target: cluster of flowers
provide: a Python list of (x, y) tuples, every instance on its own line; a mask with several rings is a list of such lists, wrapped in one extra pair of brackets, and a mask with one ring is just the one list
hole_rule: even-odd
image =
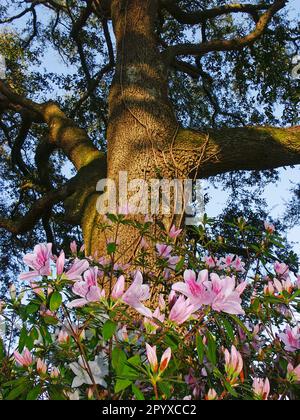
[[(181, 260), (175, 243), (182, 231), (173, 225), (165, 240), (151, 245), (144, 237), (141, 242), (141, 249), (156, 252), (158, 268), (168, 286), (153, 299), (153, 290), (151, 286), (151, 271), (135, 265), (117, 263), (109, 257), (99, 259), (83, 256), (84, 248), (79, 249), (75, 241), (70, 244), (71, 258), (67, 258), (63, 250), (58, 257), (52, 254), (52, 244), (38, 244), (32, 254), (25, 255), (24, 262), (30, 269), (20, 275), (20, 280), (30, 287), (33, 293), (32, 306), (39, 306), (37, 316), (41, 316), (41, 328), (29, 348), (24, 345), (14, 352), (14, 362), (20, 369), (13, 373), (23, 375), (28, 371), (30, 379), (35, 372), (44, 384), (39, 397), (47, 396), (46, 384), (61, 386), (60, 391), (66, 399), (79, 399), (84, 389), (89, 399), (104, 398), (112, 394), (111, 384), (116, 376), (115, 395), (131, 386), (133, 394), (130, 398), (139, 398), (143, 394), (150, 395), (152, 388), (154, 398), (167, 398), (167, 388), (175, 387), (172, 383), (177, 366), (181, 366), (184, 373), (177, 382), (182, 384), (182, 377), (188, 391), (180, 396), (187, 400), (191, 399), (222, 400), (230, 396), (237, 397), (236, 390), (245, 380), (245, 372), (249, 372), (249, 357), (257, 357), (247, 381), (253, 399), (266, 400), (272, 397), (273, 379), (264, 372), (258, 374), (260, 363), (273, 348), (281, 354), (281, 368), (284, 372), (284, 383), (292, 387), (300, 384), (300, 367), (298, 355), (300, 348), (300, 324), (282, 323), (275, 333), (267, 320), (262, 305), (268, 305), (268, 312), (272, 311), (273, 301), (278, 302), (278, 307), (291, 303), (299, 296), (300, 283), (299, 276), (294, 278), (288, 265), (276, 261), (273, 266), (274, 276), (269, 269), (268, 277), (261, 277), (261, 300), (256, 304), (258, 286), (251, 276), (247, 277), (246, 264), (237, 256), (231, 254), (218, 258), (214, 255), (204, 255), (199, 270), (188, 269), (190, 263), (177, 267)], [(42, 344), (47, 321), (56, 328), (52, 335), (59, 357), (51, 359)], [(17, 289), (12, 285), (10, 292), (12, 301), (17, 302)], [(53, 308), (50, 303), (56, 292), (61, 298)], [(274, 234), (274, 226), (266, 224), (265, 229), (268, 235)], [(137, 377), (132, 370), (128, 371), (133, 365), (139, 373)], [(216, 386), (216, 377), (220, 380), (223, 388)], [(96, 334), (97, 322), (100, 326), (100, 337)], [(224, 330), (217, 336), (219, 323)], [(255, 313), (258, 317), (258, 323), (252, 323)], [(14, 311), (23, 305), (13, 304)], [(104, 286), (106, 279), (109, 278), (109, 287)], [(96, 340), (93, 345), (86, 344), (92, 339)], [(61, 364), (56, 362), (61, 357), (65, 361)], [(270, 353), (271, 364), (276, 357)], [(188, 358), (182, 362), (185, 350)], [(235, 330), (229, 321), (236, 322)], [(26, 296), (25, 308), (30, 299)], [(287, 319), (282, 311), (279, 316)], [(165, 382), (167, 387), (159, 388)], [(91, 352), (91, 347), (99, 350)]]

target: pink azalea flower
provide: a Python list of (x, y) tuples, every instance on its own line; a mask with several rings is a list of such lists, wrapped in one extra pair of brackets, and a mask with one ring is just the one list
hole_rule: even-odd
[(123, 275), (121, 276), (120, 276), (117, 282), (114, 287), (111, 295), (112, 299), (117, 300), (118, 300), (123, 296), (125, 288), (125, 279)]
[(147, 358), (149, 362), (151, 369), (153, 373), (157, 373), (158, 369), (157, 349), (156, 346), (151, 347), (147, 342), (146, 344), (146, 348)]
[(64, 251), (62, 251), (56, 262), (56, 273), (59, 277), (60, 276), (63, 274), (65, 261), (65, 255)]
[(256, 398), (262, 400), (268, 400), (268, 399), (270, 392), (270, 383), (268, 378), (267, 378), (264, 380), (260, 378), (254, 378), (253, 383), (253, 392)]
[(103, 291), (99, 288), (98, 283), (98, 267), (93, 267), (95, 268), (91, 268), (84, 273), (84, 280), (76, 282), (73, 287), (73, 293), (81, 297), (80, 299), (77, 299), (69, 303), (68, 308), (81, 307), (87, 304), (92, 303), (99, 302), (103, 295)]
[(47, 369), (48, 369), (46, 364), (43, 360), (39, 358), (37, 361), (37, 370), (38, 374), (42, 376), (46, 375), (47, 371)]
[(77, 255), (77, 244), (75, 240), (71, 242), (70, 245), (70, 249), (72, 254)]
[(289, 271), (289, 267), (284, 263), (279, 263), (277, 260), (274, 265), (274, 270), (275, 268), (276, 273), (284, 277), (288, 275)]
[(162, 258), (167, 259), (171, 256), (172, 248), (173, 250), (172, 246), (169, 246), (165, 244), (158, 244), (156, 245), (156, 249), (158, 253), (158, 255)]
[(169, 320), (179, 325), (183, 324), (185, 322), (197, 311), (198, 307), (191, 303), (190, 299), (186, 299), (181, 295), (176, 301), (171, 310), (169, 316)]
[(274, 285), (279, 294), (280, 294), (284, 291), (287, 291), (288, 293), (292, 293), (294, 289), (294, 287), (289, 276), (288, 277), (287, 275), (286, 280), (283, 280), (279, 281), (279, 280), (275, 278), (274, 281)]
[(231, 266), (233, 262), (235, 256), (231, 254), (229, 255), (227, 255), (224, 259), (224, 257), (220, 259), (220, 260), (221, 265), (220, 263), (221, 268), (231, 268)]
[(14, 353), (14, 357), (16, 361), (20, 366), (27, 367), (31, 366), (33, 362), (33, 358), (31, 353), (30, 352), (26, 347), (21, 355), (18, 351), (15, 351)]
[(53, 367), (51, 370), (50, 375), (51, 379), (57, 379), (60, 375), (60, 371), (57, 367)]
[(172, 355), (171, 348), (168, 348), (164, 353), (161, 359), (160, 365), (158, 365), (157, 350), (156, 346), (152, 347), (147, 343), (146, 344), (147, 358), (149, 362), (151, 369), (154, 374), (159, 373), (159, 375), (163, 373), (165, 371), (169, 364)]
[(172, 290), (168, 298), (169, 309), (171, 310), (174, 305), (176, 302), (178, 297), (175, 291), (173, 290)]
[(237, 350), (235, 346), (231, 346), (231, 352), (230, 352), (226, 349), (224, 353), (225, 357), (225, 371), (229, 380), (230, 380), (232, 384), (238, 377), (242, 371), (243, 369), (243, 360), (241, 355)]
[(299, 383), (300, 381), (300, 363), (295, 369), (291, 363), (289, 363), (287, 369), (287, 379), (292, 383)]
[(34, 279), (38, 278), (42, 276), (47, 276), (51, 275), (51, 270), (50, 265), (52, 257), (52, 243), (46, 244), (40, 244), (35, 246), (33, 254), (28, 254), (24, 256), (23, 260), (25, 264), (33, 270), (20, 275), (20, 280), (25, 280)]
[(211, 294), (207, 290), (204, 284), (208, 279), (208, 271), (204, 270), (199, 273), (197, 281), (196, 280), (196, 273), (191, 270), (185, 270), (184, 275), (184, 283), (182, 282), (175, 283), (172, 288), (172, 290), (181, 293), (189, 298), (191, 304), (196, 306), (199, 308), (203, 305), (209, 305), (211, 302)]
[(57, 339), (59, 344), (67, 344), (69, 342), (70, 338), (70, 337), (67, 331), (63, 330), (61, 330), (58, 335), (58, 339)]
[(144, 319), (144, 325), (146, 329), (149, 334), (155, 334), (156, 332), (159, 328), (159, 324), (156, 323), (156, 319), (162, 323), (163, 323), (165, 319), (165, 315), (160, 313), (160, 308), (158, 307), (153, 313), (153, 317), (154, 318), (150, 319), (146, 317)]
[(171, 348), (168, 348), (163, 354), (161, 360), (159, 368), (160, 373), (163, 373), (167, 368), (169, 364), (172, 354)]
[(286, 351), (290, 352), (294, 352), (298, 350), (300, 350), (300, 330), (299, 326), (294, 327), (293, 329), (289, 326), (287, 326), (285, 332), (280, 334), (279, 333), (279, 337), (284, 344), (285, 346)]
[(183, 229), (176, 229), (176, 227), (177, 226), (173, 225), (170, 230), (169, 232), (169, 236), (171, 239), (175, 239), (181, 234), (182, 230)]
[(245, 263), (243, 263), (239, 257), (236, 257), (231, 265), (231, 269), (232, 268), (237, 272), (245, 273), (243, 272), (245, 272), (244, 265), (245, 267)]
[(211, 256), (205, 256), (203, 260), (204, 260), (205, 263), (208, 268), (216, 268), (218, 264), (218, 261)]
[(166, 303), (163, 295), (161, 293), (159, 296), (159, 307), (162, 312), (164, 312), (166, 308)]
[(191, 304), (196, 306), (198, 309), (203, 305), (210, 305), (214, 311), (220, 312), (222, 311), (231, 314), (239, 315), (245, 314), (241, 306), (241, 300), (240, 296), (243, 292), (248, 283), (245, 282), (236, 287), (236, 282), (234, 277), (229, 277), (221, 278), (216, 274), (211, 274), (211, 281), (208, 280), (208, 271), (204, 270), (200, 272), (197, 281), (195, 272), (191, 270), (186, 270), (184, 274), (185, 283), (181, 282), (174, 284), (172, 289), (188, 297)]
[(168, 259), (168, 266), (169, 268), (174, 270), (176, 267), (176, 266), (180, 260), (180, 257), (176, 256), (170, 256)]
[(213, 389), (209, 389), (208, 393), (206, 397), (206, 400), (211, 401), (217, 400), (218, 396), (216, 391)]
[(143, 285), (143, 279), (142, 274), (138, 271), (135, 276), (134, 280), (132, 284), (124, 294), (122, 298), (123, 302), (127, 304), (132, 307), (141, 314), (149, 318), (152, 318), (152, 314), (151, 310), (145, 307), (141, 302), (150, 299), (150, 289), (148, 285)]
[(65, 275), (68, 280), (75, 281), (81, 281), (82, 279), (82, 274), (89, 268), (89, 264), (87, 260), (83, 260), (75, 259), (75, 260), (72, 266), (65, 274)]
[(229, 277), (221, 278), (216, 274), (211, 274), (212, 281), (206, 284), (210, 290), (212, 295), (212, 300), (211, 305), (212, 309), (218, 312), (224, 312), (229, 314), (238, 315), (244, 315), (244, 312), (241, 306), (242, 301), (240, 297), (244, 291), (247, 285), (247, 281), (242, 283), (236, 287), (236, 281), (234, 277)]
[(140, 245), (141, 249), (145, 251), (146, 250), (149, 248), (149, 245), (145, 238), (143, 237), (141, 240)]
[(266, 221), (265, 223), (264, 221), (264, 226), (266, 231), (271, 234), (273, 234), (275, 231), (275, 227), (274, 225), (269, 223)]

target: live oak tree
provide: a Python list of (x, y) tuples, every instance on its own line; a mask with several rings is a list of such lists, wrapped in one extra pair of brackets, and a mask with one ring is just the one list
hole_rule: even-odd
[[(21, 250), (29, 246), (40, 236), (35, 228), (44, 229), (48, 240), (54, 242), (56, 238), (78, 233), (73, 226), (81, 226), (87, 255), (103, 251), (103, 239), (99, 227), (101, 219), (96, 210), (98, 179), (109, 178), (118, 181), (119, 171), (128, 171), (129, 179), (174, 178), (205, 178), (225, 174), (223, 180), (240, 186), (247, 178), (246, 172), (239, 172), (238, 178), (231, 175), (237, 171), (253, 171), (248, 183), (270, 180), (276, 175), (273, 168), (300, 164), (300, 130), (298, 126), (299, 82), (292, 79), (292, 57), (298, 53), (300, 36), (298, 23), (291, 17), (288, 0), (253, 1), (249, 3), (229, 3), (219, 0), (176, 1), (172, 0), (89, 0), (83, 1), (62, 0), (2, 1), (0, 8), (0, 53), (7, 57), (7, 79), (0, 82), (1, 144), (1, 186), (3, 193), (0, 222), (4, 261), (12, 244)], [(65, 66), (65, 73), (51, 71), (51, 59), (56, 53)], [(66, 158), (72, 163), (74, 175), (71, 179), (64, 172)], [(124, 243), (128, 243), (128, 232), (123, 232)], [(278, 109), (283, 111), (280, 119)]]

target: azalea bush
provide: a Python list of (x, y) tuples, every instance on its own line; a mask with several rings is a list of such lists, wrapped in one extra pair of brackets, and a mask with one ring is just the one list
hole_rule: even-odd
[[(0, 399), (63, 399), (166, 400), (170, 399), (201, 400), (252, 399), (261, 400), (298, 399), (300, 395), (300, 337), (299, 310), (300, 282), (295, 261), (280, 260), (279, 256), (284, 255), (281, 238), (277, 234), (273, 225), (266, 223), (259, 228), (251, 226), (241, 218), (229, 224), (240, 246), (235, 253), (228, 253), (229, 244), (226, 238), (214, 237), (213, 224), (205, 215), (202, 225), (186, 233), (174, 226), (167, 232), (162, 229), (154, 235), (151, 220), (140, 223), (131, 221), (125, 216), (108, 215), (105, 224), (101, 228), (107, 237), (107, 256), (102, 258), (85, 256), (84, 249), (73, 242), (69, 250), (53, 256), (51, 244), (38, 244), (32, 253), (23, 257), (27, 268), (10, 288), (8, 295), (0, 303), (2, 334), (0, 342)], [(139, 245), (128, 262), (124, 262), (118, 250), (118, 226), (128, 224), (139, 234)]]

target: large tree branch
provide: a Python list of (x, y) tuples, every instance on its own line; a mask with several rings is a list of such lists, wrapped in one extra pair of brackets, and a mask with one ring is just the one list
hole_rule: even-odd
[(10, 102), (14, 105), (20, 107), (20, 112), (29, 111), (33, 121), (47, 123), (49, 130), (49, 142), (57, 148), (61, 149), (78, 170), (95, 160), (102, 159), (103, 154), (95, 147), (85, 131), (77, 127), (73, 121), (66, 116), (56, 103), (50, 102), (42, 104), (38, 104), (15, 93), (0, 80), (0, 93)]
[(169, 46), (163, 53), (170, 64), (175, 58), (173, 57), (187, 55), (196, 56), (203, 55), (210, 52), (238, 50), (247, 46), (251, 45), (260, 38), (263, 34), (274, 15), (285, 6), (288, 0), (276, 0), (268, 9), (266, 12), (261, 15), (257, 22), (254, 30), (246, 36), (229, 40), (214, 40), (205, 42), (198, 44), (186, 43)]
[(260, 127), (246, 127), (242, 128), (230, 128), (215, 130), (208, 130), (206, 133), (183, 129), (179, 131), (173, 147), (173, 154), (178, 167), (186, 171), (188, 167), (192, 173), (196, 171), (198, 177), (205, 178), (227, 172), (241, 170), (261, 170), (293, 165), (300, 164), (300, 127), (286, 128)]
[(29, 231), (34, 228), (35, 224), (46, 214), (47, 214), (54, 204), (61, 202), (74, 192), (76, 184), (73, 182), (69, 181), (65, 186), (60, 189), (51, 191), (35, 202), (30, 209), (27, 214), (18, 218), (8, 219), (0, 217), (0, 227), (16, 235), (25, 233)]
[(268, 9), (268, 5), (262, 3), (257, 5), (249, 4), (241, 4), (239, 3), (229, 4), (214, 8), (205, 10), (190, 12), (186, 12), (179, 7), (174, 0), (161, 0), (160, 3), (162, 8), (166, 9), (179, 23), (193, 25), (202, 23), (209, 19), (228, 14), (233, 13), (247, 13), (251, 15), (256, 15), (260, 11)]
[[(79, 170), (77, 174), (60, 188), (49, 191), (34, 203), (26, 214), (22, 216), (7, 218), (0, 217), (0, 227), (16, 235), (25, 233), (33, 229), (40, 219), (45, 225), (49, 219), (49, 215), (54, 205), (63, 202), (67, 207), (67, 212), (66, 217), (71, 223), (78, 224), (82, 215), (86, 203), (89, 197), (95, 192), (96, 184), (98, 180), (106, 177), (106, 156), (102, 153), (102, 157), (97, 160), (92, 161), (91, 163)], [(49, 234), (49, 227), (47, 227), (48, 232)]]

